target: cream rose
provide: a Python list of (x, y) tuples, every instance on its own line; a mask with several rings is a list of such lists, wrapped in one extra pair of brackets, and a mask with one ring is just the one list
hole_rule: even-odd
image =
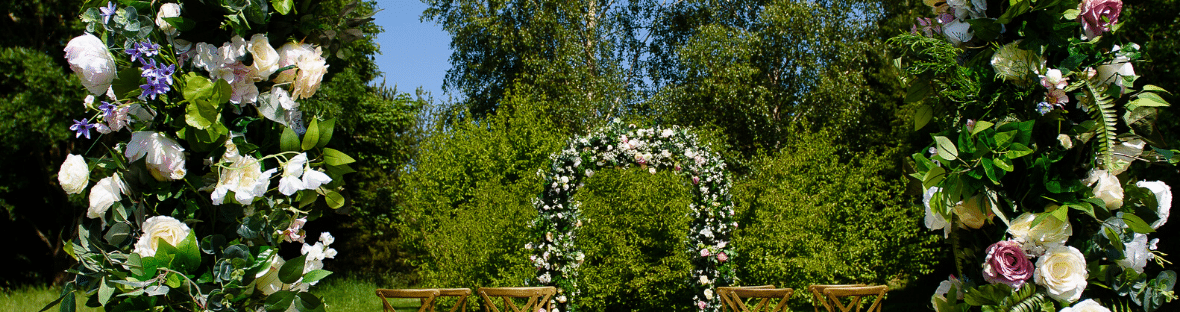
[(265, 80), (279, 68), (279, 54), (270, 44), (265, 34), (254, 34), (249, 42), (249, 51), (252, 55), (253, 59), (253, 63), (251, 66), (254, 76), (254, 81), (260, 81)]
[[(296, 65), (304, 54), (312, 53), (313, 51), (310, 44), (302, 44), (294, 42), (289, 42), (281, 46), (277, 51), (279, 58), (278, 68), (281, 68), (289, 66)], [(274, 80), (275, 83), (286, 83), (295, 81), (298, 69), (289, 69), (280, 73)]]
[(272, 255), (272, 260), (270, 265), (267, 269), (256, 274), (255, 287), (264, 294), (268, 296), (283, 289), (284, 284), (279, 280), (278, 273), (281, 267), (285, 264), (285, 260), (281, 257), (277, 255)]
[(87, 217), (92, 219), (102, 217), (109, 208), (116, 202), (121, 201), (121, 194), (126, 192), (124, 185), (117, 174), (102, 179), (92, 188), (89, 197), (89, 207), (87, 213)]
[(136, 243), (134, 251), (142, 257), (150, 257), (155, 255), (161, 240), (173, 246), (177, 245), (189, 235), (190, 229), (188, 226), (176, 219), (168, 216), (155, 216), (148, 219), (142, 224), (143, 234)]
[(184, 149), (174, 140), (160, 133), (148, 131), (133, 132), (130, 143), (126, 146), (125, 155), (129, 161), (133, 162), (146, 157), (145, 162), (153, 177), (159, 181), (182, 180), (186, 173), (185, 164)]
[(70, 67), (81, 80), (82, 84), (94, 95), (100, 95), (105, 93), (111, 85), (116, 75), (116, 66), (113, 57), (103, 42), (97, 37), (91, 34), (85, 34), (71, 39), (64, 50)]
[(1088, 299), (1078, 303), (1071, 307), (1067, 307), (1060, 310), (1060, 312), (1112, 312), (1108, 308), (1104, 307), (1097, 302), (1092, 299)]
[(954, 211), (959, 218), (960, 226), (973, 229), (980, 229), (982, 226), (995, 215), (991, 212), (991, 205), (982, 194), (978, 194), (955, 206)]
[(1093, 187), (1093, 192), (1095, 197), (1100, 199), (1105, 203), (1107, 208), (1111, 210), (1117, 210), (1123, 205), (1124, 191), (1117, 177), (1105, 170), (1095, 169), (1090, 172), (1089, 176), (1083, 182), (1087, 185)]
[(175, 36), (179, 33), (176, 28), (165, 20), (165, 18), (170, 18), (179, 17), (181, 8), (179, 4), (175, 3), (164, 3), (159, 10), (155, 22), (161, 31), (170, 36)]
[(82, 192), (88, 184), (89, 173), (89, 169), (83, 157), (79, 155), (69, 154), (59, 169), (58, 178), (59, 183), (67, 194), (78, 194)]
[(1071, 246), (1054, 246), (1038, 259), (1034, 273), (1034, 278), (1037, 284), (1046, 287), (1049, 296), (1057, 300), (1071, 302), (1077, 301), (1080, 297), (1087, 284), (1086, 280), (1088, 275), (1084, 256), (1075, 248)]

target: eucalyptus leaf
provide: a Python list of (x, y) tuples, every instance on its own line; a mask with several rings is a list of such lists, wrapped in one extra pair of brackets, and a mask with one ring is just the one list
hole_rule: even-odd
[(104, 239), (110, 244), (116, 246), (120, 245), (130, 237), (131, 233), (131, 227), (126, 223), (122, 222), (118, 222), (111, 225), (111, 226), (107, 231), (106, 235), (104, 235)]
[(98, 299), (101, 305), (105, 305), (109, 302), (114, 292), (114, 288), (109, 285), (110, 284), (104, 276), (99, 282), (98, 295)]

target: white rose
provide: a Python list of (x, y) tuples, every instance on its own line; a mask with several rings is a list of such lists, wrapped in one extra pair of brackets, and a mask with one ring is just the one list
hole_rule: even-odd
[(1092, 299), (1087, 299), (1076, 304), (1072, 307), (1067, 307), (1060, 310), (1060, 312), (1112, 312), (1107, 308), (1102, 306), (1097, 302)]
[(127, 192), (120, 178), (117, 174), (102, 179), (92, 188), (89, 197), (89, 207), (87, 213), (87, 217), (92, 219), (102, 217), (109, 208), (116, 202), (121, 201), (121, 194)]
[(251, 37), (249, 44), (249, 51), (253, 57), (253, 63), (251, 66), (254, 76), (254, 81), (260, 81), (265, 80), (279, 68), (279, 54), (269, 43), (268, 39), (265, 34), (256, 34)]
[(712, 300), (714, 296), (714, 293), (712, 289), (707, 289), (704, 291), (704, 295), (706, 299), (707, 300)]
[(256, 278), (255, 282), (256, 289), (260, 290), (263, 294), (268, 296), (283, 289), (284, 284), (280, 280), (278, 276), (279, 269), (285, 264), (285, 260), (281, 257), (273, 254), (271, 264), (267, 269), (256, 274)]
[(163, 241), (173, 246), (178, 245), (183, 239), (189, 235), (190, 229), (188, 226), (176, 219), (168, 216), (155, 216), (146, 220), (142, 225), (144, 233), (135, 244), (135, 252), (142, 257), (149, 257), (154, 256), (158, 248), (159, 241)]
[(1065, 149), (1070, 149), (1073, 147), (1073, 143), (1071, 139), (1068, 135), (1064, 134), (1059, 134), (1057, 138), (1061, 146)]
[(702, 276), (699, 276), (699, 282), (701, 285), (705, 285), (710, 283), (710, 281), (708, 277), (704, 275), (700, 275)]
[(174, 36), (178, 33), (174, 26), (163, 19), (170, 18), (179, 17), (181, 8), (179, 4), (175, 3), (164, 3), (157, 14), (155, 22), (161, 31), (170, 36)]
[(965, 201), (960, 203), (954, 207), (954, 212), (959, 218), (960, 226), (973, 229), (980, 229), (990, 218), (994, 216), (991, 212), (991, 204), (982, 194), (978, 194)]
[(950, 231), (949, 222), (940, 214), (934, 212), (931, 207), (930, 202), (932, 200), (932, 196), (941, 190), (941, 188), (935, 187), (931, 187), (923, 194), (923, 201), (925, 208), (925, 213), (924, 223), (929, 230), (933, 230), (944, 229), (944, 236), (948, 236)]
[(240, 61), (247, 53), (247, 43), (241, 36), (236, 35), (229, 41), (224, 43), (217, 51), (220, 58), (218, 61), (222, 64), (231, 64)]
[(1142, 274), (1148, 260), (1153, 258), (1153, 254), (1148, 250), (1148, 240), (1147, 235), (1139, 233), (1134, 233), (1133, 241), (1125, 244), (1125, 258), (1115, 261), (1118, 265), (1124, 268), (1131, 269), (1138, 273)]
[(97, 37), (91, 34), (85, 34), (71, 39), (64, 50), (70, 67), (81, 80), (82, 84), (94, 95), (100, 95), (106, 92), (111, 85), (116, 75), (116, 67), (113, 57), (103, 42)]
[(145, 157), (145, 162), (153, 177), (159, 181), (180, 180), (186, 175), (184, 149), (176, 141), (160, 133), (148, 131), (133, 132), (131, 140), (127, 145), (125, 155), (131, 163)]
[[(1101, 84), (1108, 84), (1113, 83), (1121, 88), (1123, 87), (1124, 81), (1122, 77), (1131, 77), (1136, 76), (1132, 65), (1127, 57), (1120, 55), (1109, 63), (1097, 67), (1097, 81)], [(1116, 44), (1112, 49), (1112, 53), (1116, 53), (1122, 48)]]
[(1111, 210), (1117, 210), (1123, 205), (1124, 191), (1117, 177), (1105, 170), (1097, 169), (1091, 171), (1089, 175), (1083, 182), (1087, 185), (1093, 187), (1093, 192), (1095, 197), (1100, 199), (1105, 203), (1107, 208)]
[(1153, 192), (1157, 201), (1156, 213), (1159, 219), (1153, 222), (1151, 225), (1153, 229), (1157, 229), (1161, 226), (1165, 224), (1170, 214), (1170, 210), (1172, 202), (1172, 194), (1168, 185), (1160, 181), (1140, 181), (1135, 184), (1142, 188), (1146, 188)]
[(223, 165), (219, 172), (219, 179), (211, 195), (213, 205), (220, 205), (224, 203), (225, 197), (229, 191), (233, 191), (235, 195), (234, 199), (240, 204), (246, 205), (252, 202), (255, 198), (262, 197), (269, 185), (269, 178), (278, 170), (272, 169), (262, 172), (261, 167), (261, 162), (249, 155), (236, 157), (232, 162)]
[(294, 87), (291, 95), (295, 100), (312, 97), (320, 87), (322, 79), (327, 70), (328, 66), (325, 59), (321, 55), (321, 49), (317, 46), (314, 51), (302, 55), (296, 65), (299, 69), (298, 74), (294, 82)]
[(1087, 285), (1087, 274), (1086, 262), (1080, 251), (1071, 246), (1054, 246), (1038, 259), (1034, 273), (1035, 282), (1040, 285), (1046, 287), (1049, 296), (1057, 300), (1071, 302), (1077, 301)]
[(193, 60), (193, 64), (204, 69), (212, 74), (216, 69), (221, 67), (220, 57), (216, 46), (204, 42), (200, 42), (195, 45), (195, 55)]
[(82, 192), (88, 184), (89, 173), (89, 169), (83, 157), (79, 155), (69, 154), (59, 169), (58, 178), (59, 183), (67, 194), (78, 194)]

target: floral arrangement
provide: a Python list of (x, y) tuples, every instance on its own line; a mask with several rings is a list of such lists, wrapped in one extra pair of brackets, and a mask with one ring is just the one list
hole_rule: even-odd
[(645, 168), (651, 173), (669, 169), (691, 181), (697, 199), (690, 207), (693, 220), (690, 227), (688, 252), (696, 269), (687, 282), (695, 289), (692, 305), (701, 311), (718, 311), (721, 306), (720, 298), (714, 294), (714, 287), (736, 284), (736, 270), (730, 258), (737, 255), (729, 244), (732, 232), (738, 225), (734, 220), (733, 202), (729, 191), (731, 184), (725, 170), (725, 164), (719, 157), (700, 145), (697, 138), (689, 129), (677, 127), (659, 127), (636, 129), (635, 125), (625, 125), (617, 120), (590, 134), (572, 139), (566, 148), (551, 157), (553, 161), (550, 173), (538, 172), (545, 180), (545, 190), (532, 202), (538, 211), (538, 216), (531, 224), (536, 242), (524, 246), (534, 252), (529, 261), (537, 267), (537, 280), (542, 285), (552, 285), (558, 287), (557, 306), (550, 312), (577, 311), (576, 297), (580, 294), (578, 287), (578, 269), (586, 258), (576, 245), (577, 231), (582, 226), (579, 204), (570, 200), (582, 185), (582, 181), (603, 168), (626, 168), (633, 165)]
[[(87, 9), (81, 16), (88, 32), (71, 40), (65, 50), (69, 65), (91, 94), (82, 101), (93, 115), (76, 120), (71, 128), (88, 148), (83, 154), (67, 156), (57, 177), (67, 194), (88, 197), (89, 207), (66, 251), (78, 262), (60, 300), (63, 310), (73, 310), (75, 288), (90, 294), (88, 305), (113, 310), (158, 309), (200, 311), (276, 310), (323, 311), (323, 302), (307, 290), (331, 272), (323, 270), (323, 261), (336, 256), (331, 233), (322, 233), (314, 244), (306, 243), (303, 225), (319, 216), (322, 206), (338, 208), (345, 204), (340, 192), (352, 158), (326, 146), (333, 134), (334, 121), (303, 117), (298, 101), (315, 95), (328, 68), (322, 47), (297, 41), (295, 19), (319, 28), (312, 15), (297, 16), (291, 0), (270, 2), (194, 1), (176, 3), (125, 1)], [(284, 260), (283, 243), (303, 245), (297, 256)]]
[(1153, 85), (1137, 85), (1134, 64), (1140, 57), (1139, 46), (1115, 36), (1123, 3), (1118, 0), (946, 0), (926, 0), (936, 17), (919, 19), (910, 32), (890, 40), (906, 49), (909, 86), (906, 102), (921, 102), (915, 114), (915, 129), (934, 125), (933, 144), (912, 156), (913, 175), (924, 186), (925, 227), (941, 232), (953, 246), (957, 273), (941, 284), (930, 302), (936, 311), (1068, 311), (1155, 310), (1174, 299), (1175, 273), (1155, 247), (1160, 238), (1150, 238), (1168, 220), (1173, 199), (1169, 185), (1154, 179), (1166, 178), (1177, 162), (1176, 151), (1158, 148), (1165, 145), (1154, 126), (1156, 109), (1170, 105), (1161, 97), (1168, 92)]

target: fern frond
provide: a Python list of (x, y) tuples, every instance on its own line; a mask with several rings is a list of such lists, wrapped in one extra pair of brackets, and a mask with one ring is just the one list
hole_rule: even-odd
[[(1009, 303), (1006, 299), (1002, 306), (1001, 311), (1022, 312), (1038, 312), (1046, 310), (1042, 307), (1047, 304), (1052, 305), (1052, 301), (1042, 293), (1033, 293), (1035, 294), (1013, 303), (1010, 308), (1007, 307)], [(1011, 299), (1012, 297), (1007, 298)]]
[(1092, 82), (1086, 80), (1085, 85), (1085, 93), (1090, 99), (1087, 104), (1090, 115), (1095, 120), (1098, 127), (1095, 137), (1098, 139), (1097, 151), (1100, 155), (1102, 161), (1107, 170), (1112, 170), (1114, 166), (1119, 166), (1114, 162), (1113, 147), (1117, 141), (1116, 134), (1116, 128), (1118, 119), (1113, 100), (1099, 92)]

